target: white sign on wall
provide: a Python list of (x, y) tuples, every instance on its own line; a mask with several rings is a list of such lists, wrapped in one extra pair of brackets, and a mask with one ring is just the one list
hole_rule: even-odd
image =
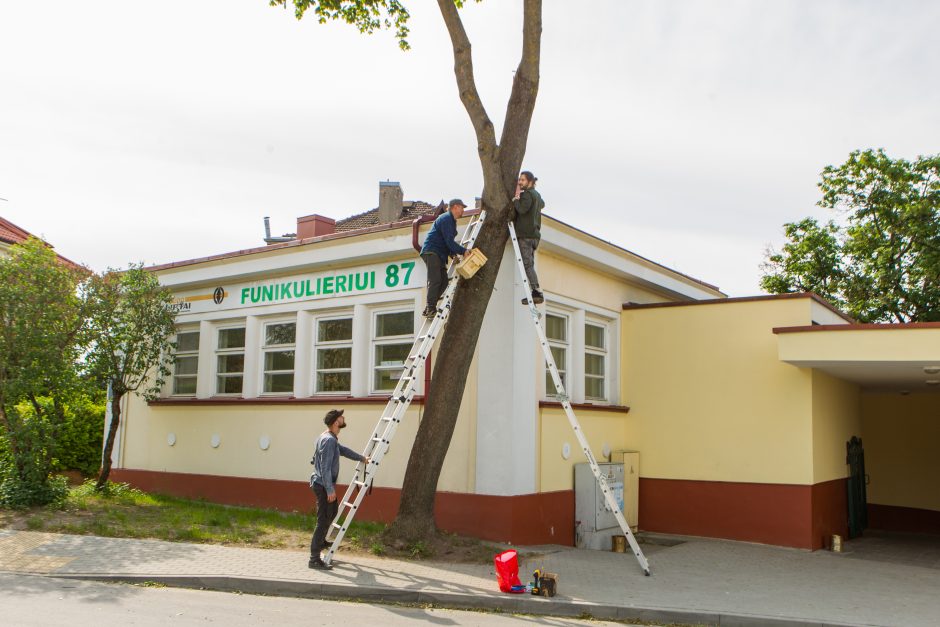
[(258, 280), (248, 283), (226, 285), (177, 294), (173, 307), (178, 313), (196, 313), (227, 310), (289, 302), (326, 299), (358, 294), (387, 292), (424, 286), (426, 279), (424, 265), (415, 261), (404, 261), (351, 268), (346, 268), (297, 276)]

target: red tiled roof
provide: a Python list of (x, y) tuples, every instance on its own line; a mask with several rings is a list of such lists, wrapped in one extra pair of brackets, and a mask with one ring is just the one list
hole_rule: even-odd
[[(0, 242), (4, 242), (13, 245), (21, 243), (25, 241), (30, 237), (37, 237), (0, 216)], [(64, 262), (76, 268), (81, 266), (57, 253), (57, 257)], [(45, 242), (49, 248), (54, 248), (47, 242)]]
[(0, 241), (1, 241), (11, 244), (16, 244), (25, 241), (31, 234), (23, 229), (0, 217)]
[[(365, 212), (337, 221), (335, 226), (336, 232), (349, 231), (379, 225), (378, 207)], [(437, 206), (421, 201), (405, 201), (400, 215), (396, 218), (394, 222), (412, 220), (424, 215), (433, 214), (446, 206), (443, 201)]]

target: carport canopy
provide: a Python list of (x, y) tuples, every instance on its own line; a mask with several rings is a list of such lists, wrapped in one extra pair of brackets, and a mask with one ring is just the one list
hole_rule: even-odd
[(795, 366), (814, 368), (843, 380), (857, 384), (864, 389), (903, 391), (940, 391), (940, 322), (896, 324), (848, 324), (781, 327), (772, 329), (778, 338), (778, 354), (780, 360)]

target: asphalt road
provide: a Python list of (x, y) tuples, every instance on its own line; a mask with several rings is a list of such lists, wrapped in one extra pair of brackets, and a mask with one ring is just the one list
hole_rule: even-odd
[(588, 625), (595, 627), (621, 624), (528, 616), (515, 616), (486, 613), (306, 599), (268, 597), (206, 591), (113, 584), (0, 573), (0, 624), (10, 627), (104, 627), (109, 625), (158, 626), (221, 625), (232, 627), (263, 625), (379, 625), (386, 627), (397, 625), (471, 625), (509, 627), (528, 625)]

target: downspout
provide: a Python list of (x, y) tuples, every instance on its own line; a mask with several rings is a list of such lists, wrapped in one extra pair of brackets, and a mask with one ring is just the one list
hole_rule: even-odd
[(421, 247), (419, 243), (419, 229), (420, 225), (429, 222), (433, 222), (437, 216), (430, 214), (424, 214), (412, 221), (412, 245), (415, 250), (420, 253)]

